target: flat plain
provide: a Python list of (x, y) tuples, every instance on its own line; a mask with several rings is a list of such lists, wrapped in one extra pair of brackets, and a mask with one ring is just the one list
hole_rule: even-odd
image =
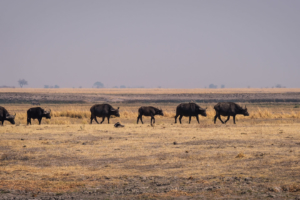
[[(283, 199), (300, 199), (300, 110), (298, 101), (264, 101), (247, 102), (247, 94), (276, 95), (285, 100), (288, 95), (295, 96), (299, 94), (299, 89), (270, 89), (259, 92), (260, 89), (192, 90), (143, 90), (128, 89), (124, 90), (84, 89), (77, 93), (79, 89), (73, 90), (60, 89), (40, 90), (35, 89), (13, 90), (0, 90), (2, 105), (11, 113), (17, 113), (16, 125), (10, 125), (7, 121), (0, 128), (0, 199), (144, 199), (264, 199), (268, 198)], [(213, 92), (221, 95), (239, 95), (240, 105), (247, 106), (250, 117), (237, 116), (237, 124), (234, 125), (232, 119), (225, 124), (213, 123), (214, 111), (212, 106), (216, 103), (202, 101), (197, 95), (211, 95)], [(114, 97), (117, 101), (108, 101), (113, 107), (120, 107), (120, 118), (112, 118), (109, 125), (105, 119), (104, 124), (89, 124), (90, 120), (89, 108), (94, 104), (102, 101), (71, 102), (67, 99), (59, 99), (55, 101), (52, 97), (59, 93), (65, 95), (82, 95), (86, 98), (91, 95), (100, 99)], [(208, 117), (200, 117), (200, 125), (193, 117), (190, 125), (187, 118), (183, 117), (182, 124), (174, 123), (175, 108), (186, 95), (194, 93), (194, 100), (202, 107), (207, 107)], [(52, 120), (43, 120), (39, 126), (36, 119), (31, 126), (26, 126), (26, 110), (33, 106), (28, 102), (46, 94), (49, 96), (40, 100), (43, 108), (50, 108), (52, 112)], [(150, 126), (150, 117), (143, 117), (144, 124), (136, 124), (137, 110), (141, 105), (151, 105), (164, 109), (165, 116), (156, 118), (156, 125)], [(112, 125), (117, 122), (124, 124), (124, 128), (116, 128)], [(165, 95), (171, 95), (172, 100), (161, 101)], [(140, 95), (147, 95), (147, 100), (139, 99)], [(128, 101), (130, 94), (135, 101)], [(10, 94), (10, 103), (6, 98)], [(177, 102), (172, 98), (179, 97)], [(151, 103), (151, 95), (154, 99)]]

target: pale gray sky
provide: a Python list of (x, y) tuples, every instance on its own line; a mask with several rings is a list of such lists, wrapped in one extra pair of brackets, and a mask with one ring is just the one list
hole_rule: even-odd
[(253, 0), (243, 1), (237, 0), (217, 1), (199, 0), (142, 0), (121, 0), (117, 1), (111, 0), (96, 1), (58, 0), (0, 0), (0, 85), (12, 85), (17, 86), (18, 79), (25, 78), (29, 83), (28, 87), (40, 87), (57, 84), (61, 87), (91, 87), (95, 81), (101, 81), (107, 87), (112, 87), (116, 85), (174, 88), (201, 88), (213, 83), (219, 86), (224, 83), (226, 87), (271, 87), (278, 83), (290, 87), (300, 87), (300, 1), (296, 0), (281, 1), (275, 0)]

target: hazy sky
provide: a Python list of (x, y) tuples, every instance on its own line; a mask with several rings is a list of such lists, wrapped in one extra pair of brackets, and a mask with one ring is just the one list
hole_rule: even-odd
[(271, 87), (278, 83), (288, 87), (300, 87), (300, 0), (281, 1), (273, 0), (226, 0), (202, 0), (147, 0), (121, 0), (117, 1), (111, 0), (80, 1), (72, 0), (0, 0), (0, 85), (18, 86), (17, 81), (22, 78), (26, 79), (29, 83), (28, 87), (40, 87), (57, 84), (61, 87), (91, 87), (95, 81), (101, 81), (106, 87), (121, 86), (119, 85), (172, 88), (202, 88), (212, 83), (219, 86), (224, 83), (226, 87)]

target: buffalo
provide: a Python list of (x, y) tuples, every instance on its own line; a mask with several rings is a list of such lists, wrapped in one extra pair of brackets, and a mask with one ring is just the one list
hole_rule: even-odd
[(205, 109), (202, 108), (198, 105), (195, 103), (191, 102), (189, 103), (182, 103), (177, 106), (175, 119), (175, 123), (177, 123), (177, 117), (180, 116), (179, 119), (180, 124), (181, 124), (181, 120), (183, 116), (188, 116), (189, 118), (189, 124), (192, 116), (195, 116), (199, 124), (199, 120), (198, 116), (199, 114), (205, 117), (207, 116), (206, 111), (207, 108)]
[(39, 123), (40, 126), (41, 122), (41, 121), (44, 116), (47, 119), (51, 119), (51, 109), (48, 111), (45, 110), (40, 107), (35, 107), (33, 108), (28, 109), (27, 114), (27, 125), (30, 124), (31, 124), (31, 119), (38, 119)]
[(91, 122), (90, 122), (92, 125), (93, 118), (99, 124), (96, 117), (102, 117), (102, 121), (100, 123), (102, 124), (106, 116), (109, 124), (110, 115), (112, 115), (118, 117), (120, 117), (119, 111), (119, 107), (116, 109), (114, 109), (111, 105), (107, 104), (96, 104), (90, 108), (91, 114)]
[(163, 116), (164, 115), (162, 110), (151, 106), (144, 106), (140, 107), (138, 111), (137, 123), (137, 125), (140, 119), (143, 125), (142, 117), (143, 115), (146, 116), (151, 116), (151, 126), (152, 124), (152, 119), (154, 124), (155, 123), (155, 119), (154, 117), (155, 115), (159, 115)]
[[(241, 114), (245, 116), (249, 116), (249, 114), (247, 110), (246, 106), (243, 108), (237, 104), (232, 102), (221, 102), (223, 103), (218, 103), (218, 104), (214, 106), (214, 108), (216, 112), (216, 114), (214, 118), (214, 123), (216, 123), (216, 119), (218, 118), (224, 125), (230, 118), (230, 116), (233, 116), (233, 121), (236, 125), (235, 118), (237, 114)], [(228, 117), (226, 121), (224, 123), (222, 120), (220, 116), (223, 115), (221, 116), (226, 116)]]
[(3, 107), (0, 106), (0, 121), (2, 122), (2, 126), (5, 120), (6, 120), (10, 122), (11, 124), (15, 124), (15, 121), (14, 121), (16, 114), (14, 115), (10, 115), (7, 110)]

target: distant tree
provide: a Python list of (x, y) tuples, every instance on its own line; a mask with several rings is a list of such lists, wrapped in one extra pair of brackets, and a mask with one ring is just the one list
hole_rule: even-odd
[(21, 88), (25, 85), (28, 85), (28, 82), (24, 79), (20, 79), (18, 82)]
[(211, 84), (210, 83), (209, 88), (217, 88), (217, 85)]
[(280, 84), (278, 84), (274, 87), (279, 88), (281, 88), (284, 87)]
[(225, 85), (223, 84), (222, 83), (221, 88), (225, 88)]
[(61, 88), (57, 85), (55, 85), (54, 88)]
[(126, 86), (125, 85), (121, 85), (120, 88), (126, 88)]
[(49, 88), (49, 85), (44, 85), (44, 88)]
[(102, 83), (98, 81), (99, 82), (95, 82), (93, 86), (94, 87), (99, 88), (103, 88), (104, 87), (103, 83)]
[(79, 86), (79, 88), (82, 88), (82, 86)]
[(113, 88), (120, 88), (118, 86), (114, 86)]

